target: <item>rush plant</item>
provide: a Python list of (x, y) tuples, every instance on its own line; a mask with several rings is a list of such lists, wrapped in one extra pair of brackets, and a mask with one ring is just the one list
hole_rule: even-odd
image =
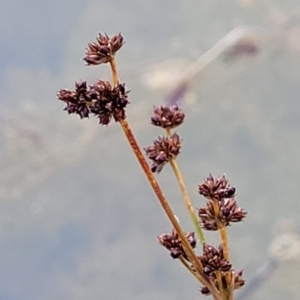
[[(200, 284), (202, 294), (209, 295), (216, 300), (234, 300), (234, 291), (242, 287), (244, 283), (242, 276), (242, 271), (235, 271), (231, 265), (227, 233), (227, 229), (230, 224), (242, 221), (247, 213), (239, 207), (235, 199), (236, 188), (230, 184), (225, 176), (217, 177), (210, 175), (198, 186), (198, 193), (205, 198), (205, 206), (195, 210), (192, 204), (176, 159), (180, 153), (182, 141), (179, 134), (173, 130), (185, 121), (185, 113), (177, 106), (159, 106), (154, 108), (153, 114), (150, 118), (151, 124), (162, 129), (162, 134), (155, 139), (152, 144), (142, 150), (136, 139), (127, 119), (126, 110), (129, 103), (128, 96), (129, 92), (119, 78), (116, 60), (116, 53), (124, 44), (124, 37), (120, 34), (110, 37), (106, 34), (99, 34), (95, 41), (88, 44), (85, 55), (84, 60), (88, 66), (94, 66), (102, 64), (109, 64), (112, 76), (111, 81), (97, 79), (92, 85), (84, 81), (75, 82), (75, 90), (61, 89), (57, 94), (58, 99), (66, 104), (65, 110), (70, 114), (77, 114), (82, 119), (92, 115), (98, 118), (99, 124), (108, 126), (112, 121), (119, 123), (132, 150), (163, 209), (172, 226), (170, 232), (158, 235), (157, 242), (168, 250), (172, 258), (178, 260)], [(171, 166), (181, 191), (186, 206), (194, 226), (194, 231), (185, 232), (174, 213), (169, 202), (164, 195), (155, 175), (161, 172), (167, 163)], [(215, 247), (207, 243), (203, 234), (204, 230), (220, 232), (220, 245)]]

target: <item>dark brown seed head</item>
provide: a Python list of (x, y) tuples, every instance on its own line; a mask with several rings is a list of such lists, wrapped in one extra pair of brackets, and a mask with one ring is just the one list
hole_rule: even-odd
[(75, 92), (64, 89), (59, 91), (57, 95), (59, 99), (67, 103), (67, 107), (65, 109), (70, 114), (76, 113), (82, 118), (88, 117), (90, 112), (99, 117), (99, 123), (103, 125), (108, 125), (112, 118), (117, 122), (126, 118), (125, 109), (128, 103), (128, 91), (125, 90), (125, 84), (119, 84), (113, 88), (109, 82), (99, 80), (92, 85), (88, 86), (86, 82), (75, 82)]
[(76, 97), (78, 102), (83, 102), (90, 101), (90, 98), (88, 94), (87, 87), (87, 82), (85, 81), (78, 81), (80, 82), (76, 82), (75, 86), (76, 90)]
[(201, 227), (207, 230), (214, 231), (222, 228), (222, 227), (230, 225), (231, 222), (238, 222), (242, 221), (245, 217), (247, 213), (241, 208), (237, 204), (234, 198), (224, 198), (217, 202), (208, 201), (206, 207), (201, 207), (203, 208), (198, 209), (198, 215), (200, 219), (200, 223)]
[(70, 114), (77, 114), (82, 118), (88, 118), (90, 112), (89, 107), (90, 101), (91, 101), (87, 91), (87, 84), (85, 81), (75, 82), (75, 91), (70, 91), (66, 89), (62, 89), (58, 92), (57, 96), (59, 100), (65, 101), (67, 105), (65, 109)]
[(119, 34), (114, 35), (111, 39), (111, 44), (112, 52), (113, 54), (117, 52), (123, 45), (125, 42), (123, 37), (120, 32)]
[[(245, 284), (245, 280), (242, 277), (242, 271), (238, 271), (228, 270), (230, 271), (223, 272), (219, 275), (221, 275), (221, 279), (222, 280), (218, 281), (214, 273), (209, 276), (210, 280), (219, 291), (220, 289), (220, 282), (221, 281), (222, 286), (222, 290), (226, 290), (228, 294), (232, 293), (234, 289), (235, 290), (240, 288)], [(209, 289), (205, 286), (201, 289), (201, 293), (205, 295), (209, 295), (210, 293)]]
[(95, 104), (91, 108), (91, 112), (99, 117), (99, 123), (103, 125), (107, 125), (113, 117), (116, 122), (126, 118), (125, 108), (129, 102), (127, 98), (129, 92), (125, 90), (125, 84), (119, 84), (113, 88), (109, 82), (98, 80), (94, 85), (90, 87), (89, 93), (91, 98), (95, 99)]
[(229, 198), (234, 196), (235, 192), (235, 187), (229, 185), (225, 175), (219, 178), (214, 177), (210, 174), (208, 178), (206, 178), (203, 184), (199, 185), (199, 193), (208, 199), (213, 201), (215, 200), (219, 200), (223, 198)]
[(171, 107), (165, 106), (161, 106), (159, 107), (154, 107), (154, 114), (151, 118), (151, 122), (153, 125), (168, 129), (174, 128), (178, 126), (183, 123), (185, 115), (177, 106), (169, 106)]
[(103, 34), (99, 33), (99, 35), (97, 38), (96, 42), (90, 43), (88, 45), (84, 59), (88, 65), (97, 65), (110, 62), (112, 58), (115, 54), (122, 46), (124, 44), (124, 40), (121, 34), (114, 35), (113, 37), (109, 38), (107, 34)]
[(239, 222), (243, 220), (246, 216), (247, 212), (245, 212), (242, 208), (238, 206), (234, 198), (230, 198), (228, 199), (222, 199), (219, 204), (220, 204), (220, 218), (222, 221), (224, 223)]
[(208, 202), (206, 207), (201, 207), (203, 208), (198, 209), (198, 215), (200, 219), (200, 226), (204, 229), (211, 231), (215, 231), (219, 229), (219, 226), (217, 220), (217, 216), (218, 212), (215, 209), (215, 205), (213, 205), (213, 203)]
[[(174, 229), (171, 234), (162, 234), (157, 237), (157, 241), (168, 250), (170, 251), (170, 255), (175, 259), (180, 257), (182, 255), (185, 259), (189, 259), (188, 258), (185, 252), (178, 234)], [(189, 232), (185, 235), (188, 240), (192, 248), (196, 248), (196, 244), (195, 233), (193, 232)]]
[(164, 165), (170, 161), (171, 159), (175, 159), (180, 152), (181, 145), (181, 141), (179, 136), (176, 132), (170, 137), (159, 136), (152, 144), (145, 149), (146, 154), (151, 161), (151, 168), (152, 172), (154, 172), (158, 173), (163, 169)]
[(61, 89), (57, 94), (58, 99), (62, 101), (67, 102), (75, 103), (77, 102), (76, 99), (76, 93), (73, 91), (71, 91), (67, 89)]
[(222, 245), (220, 245), (218, 249), (213, 247), (209, 245), (205, 245), (203, 251), (203, 255), (199, 257), (200, 260), (203, 266), (204, 273), (210, 277), (215, 278), (214, 272), (217, 271), (227, 272), (231, 269), (231, 265), (224, 257)]
[(67, 105), (64, 110), (65, 110), (70, 114), (77, 114), (79, 115), (81, 119), (90, 117), (89, 116), (89, 110), (86, 104), (84, 103), (74, 104), (70, 102), (68, 102)]
[[(205, 245), (203, 249), (203, 255), (197, 258), (201, 261), (203, 267), (203, 271), (208, 277), (212, 283), (218, 290), (222, 291), (226, 291), (226, 293), (231, 294), (233, 290), (238, 289), (243, 286), (245, 282), (242, 277), (242, 271), (236, 271), (232, 270), (232, 264), (224, 258), (223, 248), (221, 244), (217, 249), (211, 246)], [(209, 295), (210, 293), (209, 289), (205, 285), (201, 290), (201, 294)]]
[[(235, 289), (237, 289), (244, 285), (244, 281), (241, 276), (242, 276), (242, 271), (236, 272), (232, 270), (232, 266), (230, 262), (224, 258), (224, 254), (222, 244), (217, 248), (207, 245), (205, 245), (203, 249), (203, 255), (197, 258), (201, 261), (205, 275), (207, 275), (215, 287), (219, 290), (225, 290), (229, 295)], [(208, 288), (204, 286), (201, 290), (201, 293), (206, 295), (210, 294)]]
[(245, 285), (245, 281), (242, 277), (242, 272), (243, 274), (242, 270), (240, 271), (234, 271), (232, 275), (233, 275), (234, 279), (234, 289), (238, 289)]

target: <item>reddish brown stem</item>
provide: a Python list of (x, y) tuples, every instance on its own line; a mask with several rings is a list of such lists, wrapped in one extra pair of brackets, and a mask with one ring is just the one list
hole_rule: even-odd
[(216, 300), (222, 300), (222, 297), (217, 290), (214, 285), (212, 285), (208, 277), (203, 274), (203, 270), (202, 265), (188, 241), (177, 220), (163, 193), (152, 172), (147, 162), (144, 157), (138, 144), (132, 132), (126, 119), (120, 121), (121, 126), (129, 143), (145, 174), (149, 182), (160, 202), (164, 210), (172, 224), (174, 228), (180, 237), (183, 244), (185, 250), (190, 260), (196, 269), (199, 275), (199, 281), (201, 278), (201, 283), (208, 287), (208, 288)]

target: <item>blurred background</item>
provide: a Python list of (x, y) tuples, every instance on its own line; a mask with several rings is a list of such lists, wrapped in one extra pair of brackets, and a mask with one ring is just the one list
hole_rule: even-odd
[[(61, 88), (74, 89), (75, 80), (111, 80), (108, 66), (86, 67), (82, 61), (87, 43), (94, 40), (99, 32), (111, 34), (122, 32), (127, 42), (117, 56), (120, 78), (131, 91), (128, 119), (142, 147), (149, 145), (161, 132), (148, 123), (153, 106), (172, 101), (178, 102), (186, 114), (186, 121), (178, 130), (183, 140), (182, 154), (177, 158), (195, 207), (204, 206), (204, 199), (197, 194), (197, 187), (209, 173), (219, 176), (225, 173), (232, 185), (236, 186), (238, 203), (249, 213), (245, 221), (229, 228), (229, 240), (232, 260), (236, 270), (242, 269), (249, 288), (238, 293), (237, 299), (299, 299), (300, 253), (298, 229), (300, 208), (300, 161), (299, 157), (300, 137), (300, 5), (298, 0), (176, 0), (144, 1), (96, 0), (31, 1), (11, 0), (1, 2), (0, 19), (1, 28), (0, 85), (0, 183), (0, 298), (4, 300), (35, 300), (150, 299), (177, 300), (208, 299), (199, 293), (200, 285), (155, 241), (158, 234), (171, 231), (171, 227), (140, 169), (118, 125), (101, 128), (95, 118), (81, 120), (75, 115), (68, 116), (62, 103), (56, 100), (56, 92)], [(185, 229), (193, 230), (171, 169), (166, 166), (158, 179)], [(222, 42), (218, 52), (205, 67), (199, 67), (190, 80), (186, 71), (200, 57), (212, 48), (239, 25), (248, 32), (239, 39), (232, 35)], [(184, 97), (173, 99), (172, 93), (184, 80), (186, 84)], [(208, 233), (207, 240), (216, 247), (219, 243), (217, 235)]]

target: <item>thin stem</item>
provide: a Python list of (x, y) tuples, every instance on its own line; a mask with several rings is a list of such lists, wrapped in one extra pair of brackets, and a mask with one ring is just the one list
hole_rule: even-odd
[(172, 224), (174, 228), (178, 234), (189, 257), (194, 264), (199, 273), (202, 273), (202, 266), (199, 260), (196, 256), (193, 250), (179, 224), (161, 189), (152, 172), (147, 162), (144, 157), (138, 144), (132, 132), (126, 119), (120, 121), (120, 123), (127, 139), (148, 180), (150, 184), (158, 198), (161, 204)]
[(231, 282), (230, 287), (228, 293), (228, 300), (232, 300), (234, 299), (233, 295), (234, 289), (234, 276), (232, 276), (232, 272), (228, 274), (230, 274), (230, 276), (228, 276), (230, 280), (227, 279), (227, 282)]
[[(229, 251), (228, 240), (227, 231), (226, 227), (219, 223), (218, 219), (216, 219), (216, 221), (219, 226), (219, 231), (223, 248), (224, 259), (225, 258), (228, 262), (229, 260)], [(212, 200), (211, 199), (214, 210), (215, 215), (218, 216), (220, 213), (220, 207), (218, 202), (214, 200)]]
[[(126, 119), (124, 119), (119, 122), (128, 141), (132, 149), (144, 172), (151, 186), (158, 198), (161, 204), (172, 224), (174, 228), (180, 237), (188, 256), (193, 263), (198, 272), (202, 275), (202, 267), (201, 262), (197, 258), (195, 253), (187, 239), (178, 222), (175, 217), (175, 216), (154, 176), (147, 162), (144, 157), (140, 148), (128, 123)], [(110, 62), (111, 70), (112, 74), (112, 78), (114, 86), (118, 83), (118, 77), (115, 57), (113, 56)], [(204, 281), (201, 282), (204, 283)]]
[(200, 262), (185, 235), (165, 197), (150, 168), (144, 157), (138, 144), (132, 132), (126, 119), (120, 120), (120, 124), (131, 147), (145, 174), (152, 188), (156, 195), (175, 230), (178, 234), (188, 257), (197, 271), (199, 276), (197, 276), (198, 280), (209, 289), (211, 293), (216, 300), (223, 300), (222, 297), (216, 288), (211, 282), (209, 278), (203, 273), (203, 268), (201, 262)]
[(179, 258), (182, 264), (187, 268), (190, 273), (194, 276), (201, 282), (201, 278), (200, 278), (198, 273), (193, 270), (193, 269), (187, 260), (185, 259), (181, 256)]
[(193, 207), (189, 196), (185, 185), (183, 179), (182, 175), (180, 171), (177, 163), (176, 160), (172, 159), (171, 158), (170, 163), (172, 168), (178, 182), (187, 208), (190, 215), (196, 231), (197, 235), (199, 239), (203, 246), (205, 243), (205, 238), (203, 233), (201, 229)]
[(110, 64), (112, 76), (113, 85), (116, 86), (119, 82), (119, 80), (117, 70), (116, 59), (114, 55), (112, 55), (110, 62)]
[[(176, 178), (179, 184), (187, 209), (191, 217), (195, 230), (200, 242), (201, 242), (203, 246), (205, 243), (205, 238), (203, 233), (201, 229), (192, 204), (189, 196), (188, 192), (184, 183), (183, 177), (181, 173), (177, 163), (175, 159), (171, 159), (170, 162), (172, 168)], [(170, 137), (171, 133), (170, 129), (166, 129), (167, 136)]]
[(223, 286), (222, 279), (222, 275), (220, 270), (216, 270), (215, 272), (217, 281), (218, 281), (219, 289), (221, 293), (222, 295), (223, 293)]
[(223, 226), (223, 227), (219, 229), (220, 234), (223, 247), (223, 251), (224, 257), (228, 262), (230, 258), (229, 257), (229, 252), (228, 241), (227, 230), (225, 226)]
[(186, 251), (187, 251), (187, 254), (199, 272), (202, 273), (202, 266), (199, 260), (196, 256), (193, 250), (179, 224), (161, 189), (152, 172), (147, 162), (144, 157), (138, 144), (132, 132), (126, 119), (120, 120), (120, 124), (131, 147), (145, 174), (150, 184), (158, 198), (161, 204), (172, 224), (176, 232), (178, 233)]

